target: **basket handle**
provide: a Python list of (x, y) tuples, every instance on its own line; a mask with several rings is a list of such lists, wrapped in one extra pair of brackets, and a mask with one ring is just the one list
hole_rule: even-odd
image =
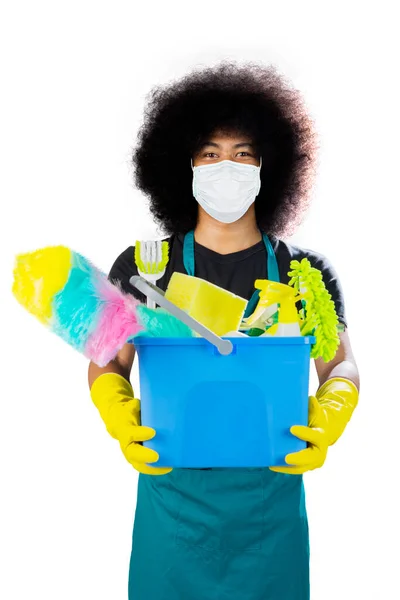
[(209, 329), (204, 326), (166, 298), (163, 291), (156, 286), (150, 283), (140, 276), (133, 276), (129, 279), (129, 283), (147, 297), (155, 302), (193, 330), (216, 347), (221, 355), (227, 356), (231, 354), (233, 350), (233, 345), (231, 341), (223, 339), (215, 334)]

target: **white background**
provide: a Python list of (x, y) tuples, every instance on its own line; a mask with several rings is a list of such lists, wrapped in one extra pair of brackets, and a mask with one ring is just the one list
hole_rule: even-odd
[(10, 2), (1, 17), (1, 277), (1, 356), (0, 597), (5, 600), (27, 599), (125, 600), (137, 477), (120, 452), (118, 444), (109, 437), (88, 395), (87, 361), (46, 330), (18, 305), (10, 293), (14, 254), (53, 244), (65, 244), (85, 255), (106, 272), (118, 254), (138, 239), (157, 234), (140, 193), (134, 189), (128, 161), (149, 89), (183, 75), (194, 65), (212, 64), (224, 57), (274, 63), (303, 91), (320, 132), (322, 143), (321, 162), (312, 210), (292, 241), (326, 254), (338, 271), (345, 293), (350, 334), (362, 377), (360, 404), (345, 435), (331, 451), (324, 467), (305, 476), (310, 524), (312, 600), (395, 599), (400, 597), (398, 576), (399, 554), (399, 395), (396, 375), (399, 329), (398, 241), (399, 189), (399, 136), (398, 33), (394, 11), (396, 2), (158, 2), (81, 2)]

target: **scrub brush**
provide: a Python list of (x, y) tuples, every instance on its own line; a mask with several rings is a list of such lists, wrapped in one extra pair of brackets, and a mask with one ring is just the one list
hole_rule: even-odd
[[(138, 269), (138, 274), (150, 283), (155, 285), (158, 280), (162, 278), (165, 272), (169, 257), (169, 247), (168, 242), (159, 240), (157, 241), (151, 241), (143, 242), (137, 241), (135, 247), (135, 262)], [(155, 302), (147, 298), (147, 307), (150, 308), (155, 309), (156, 305)]]
[(324, 362), (329, 362), (335, 357), (340, 341), (338, 333), (338, 319), (332, 298), (325, 286), (321, 271), (313, 267), (308, 259), (303, 258), (301, 262), (294, 260), (290, 264), (291, 271), (287, 274), (291, 277), (289, 283), (301, 296), (303, 303), (303, 308), (300, 312), (301, 333), (305, 336), (315, 336), (316, 342), (312, 347), (311, 358), (323, 357)]

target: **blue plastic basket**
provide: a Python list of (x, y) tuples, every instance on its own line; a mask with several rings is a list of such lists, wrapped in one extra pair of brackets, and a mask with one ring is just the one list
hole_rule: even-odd
[(312, 337), (288, 337), (230, 338), (234, 346), (233, 354), (223, 357), (209, 342), (199, 338), (157, 338), (140, 336), (133, 340), (139, 359), (142, 424), (156, 429), (156, 437), (143, 445), (158, 451), (160, 459), (154, 466), (167, 466), (177, 468), (248, 467), (264, 467), (285, 464), (285, 454), (304, 449), (307, 445), (288, 431), (293, 424), (308, 425), (308, 398), (311, 344), (316, 340)]

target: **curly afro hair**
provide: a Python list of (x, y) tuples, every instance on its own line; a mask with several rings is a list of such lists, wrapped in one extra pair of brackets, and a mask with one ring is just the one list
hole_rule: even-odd
[(218, 131), (242, 133), (250, 136), (263, 160), (261, 172), (261, 188), (255, 203), (257, 223), (262, 230), (277, 237), (291, 235), (300, 223), (309, 203), (310, 191), (314, 180), (317, 143), (313, 123), (307, 113), (301, 95), (273, 67), (254, 63), (238, 64), (232, 61), (224, 61), (215, 67), (197, 68), (181, 79), (166, 86), (156, 86), (148, 93), (143, 123), (138, 132), (138, 143), (132, 155), (136, 186), (149, 197), (151, 214), (167, 234), (185, 233), (195, 228), (197, 221), (198, 205), (192, 194), (192, 172), (190, 159), (211, 133)]

